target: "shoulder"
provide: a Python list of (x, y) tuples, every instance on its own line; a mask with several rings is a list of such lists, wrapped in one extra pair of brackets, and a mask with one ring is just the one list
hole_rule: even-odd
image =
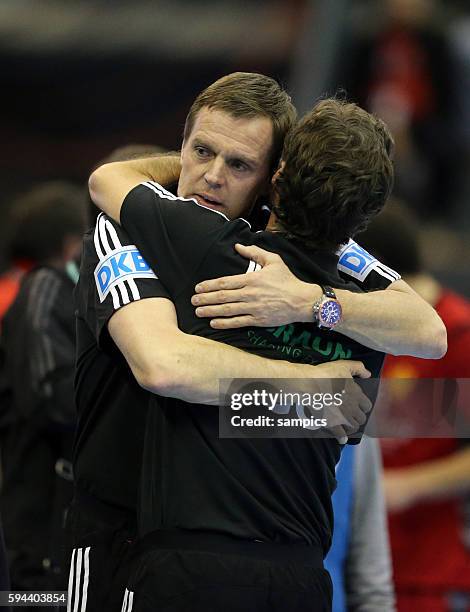
[[(141, 208), (147, 205), (156, 208), (163, 208), (166, 214), (178, 217), (190, 215), (209, 220), (214, 223), (224, 224), (231, 221), (229, 217), (222, 211), (202, 205), (194, 198), (189, 198), (178, 196), (171, 192), (155, 181), (146, 181), (136, 186), (126, 197), (123, 207), (124, 214), (129, 218), (129, 213), (138, 210), (140, 202)], [(250, 225), (247, 221), (243, 220), (246, 224)]]
[(338, 260), (337, 268), (342, 275), (357, 283), (366, 290), (382, 289), (401, 278), (400, 274), (391, 268), (381, 263), (378, 259), (363, 248), (355, 241), (355, 240), (350, 239), (348, 243), (340, 247), (337, 252)]

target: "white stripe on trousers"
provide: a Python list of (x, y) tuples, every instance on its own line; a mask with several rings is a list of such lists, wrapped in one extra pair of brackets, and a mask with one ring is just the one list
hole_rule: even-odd
[(77, 563), (75, 575), (75, 588), (74, 603), (73, 612), (78, 612), (78, 607), (80, 595), (80, 582), (82, 567), (83, 548), (79, 548), (77, 551)]
[(81, 612), (85, 612), (86, 611), (88, 591), (89, 577), (89, 560), (90, 546), (85, 549), (84, 561), (85, 569), (83, 589), (82, 596), (82, 603)]
[(69, 574), (68, 589), (67, 612), (71, 612), (72, 597), (72, 593), (74, 578), (75, 561), (75, 557), (76, 549), (73, 549), (72, 554)]
[[(68, 593), (67, 612), (72, 612), (72, 601), (73, 603), (73, 612), (86, 612), (90, 571), (89, 559), (91, 547), (87, 547), (84, 551), (83, 548), (73, 549), (70, 568), (68, 586)], [(83, 569), (83, 584), (80, 592), (80, 587), (82, 575), (82, 567)], [(79, 609), (80, 602), (81, 598), (81, 605)]]
[(125, 591), (121, 612), (132, 612), (133, 602), (134, 592), (130, 591), (126, 588)]

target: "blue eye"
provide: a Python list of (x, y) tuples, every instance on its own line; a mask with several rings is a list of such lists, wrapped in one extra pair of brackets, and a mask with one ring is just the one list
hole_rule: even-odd
[(195, 146), (194, 149), (198, 157), (205, 157), (209, 156), (209, 152), (205, 147), (199, 146)]
[(232, 168), (237, 171), (243, 171), (241, 172), (248, 170), (249, 168), (245, 162), (234, 160), (231, 164)]

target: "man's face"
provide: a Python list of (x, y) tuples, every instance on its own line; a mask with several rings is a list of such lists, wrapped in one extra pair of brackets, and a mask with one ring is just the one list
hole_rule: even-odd
[(197, 114), (190, 136), (184, 141), (181, 156), (182, 169), (178, 186), (178, 196), (195, 198), (201, 205), (220, 211), (232, 219), (249, 214), (256, 197), (267, 192), (270, 176), (270, 159), (273, 136), (272, 122), (268, 117), (244, 118), (235, 118), (222, 111), (205, 107)]

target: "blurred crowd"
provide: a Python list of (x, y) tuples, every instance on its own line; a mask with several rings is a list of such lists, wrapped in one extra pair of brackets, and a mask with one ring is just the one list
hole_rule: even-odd
[(355, 3), (339, 49), (336, 73), (330, 82), (333, 86), (342, 85), (349, 96), (385, 120), (390, 127), (395, 139), (395, 195), (407, 201), (420, 218), (420, 239), (423, 243), (425, 262), (442, 281), (449, 282), (465, 295), (470, 295), (465, 263), (469, 243), (470, 213), (468, 208), (470, 155), (469, 123), (470, 113), (469, 79), (470, 75), (470, 52), (469, 39), (470, 15), (464, 4), (431, 0), (386, 0), (382, 2), (365, 1)]
[[(466, 262), (470, 249), (470, 8), (463, 2), (440, 3), (436, 0), (365, 0), (350, 3), (337, 49), (335, 64), (324, 91), (344, 90), (345, 96), (383, 118), (393, 131), (396, 146), (394, 199), (358, 242), (404, 276), (411, 286), (436, 308), (448, 327), (448, 355), (438, 362), (396, 357), (387, 358), (385, 376), (407, 378), (470, 378), (470, 302), (470, 278)], [(95, 213), (84, 186), (86, 181), (71, 183), (56, 175), (53, 181), (39, 182), (12, 195), (4, 207), (9, 213), (3, 251), (4, 269), (0, 279), (0, 442), (2, 473), (0, 504), (8, 568), (0, 566), (0, 590), (7, 588), (9, 579), (12, 590), (66, 589), (62, 552), (62, 527), (72, 488), (71, 452), (74, 430), (74, 322), (73, 291), (77, 278), (82, 233), (93, 224)], [(381, 439), (384, 494), (386, 502), (398, 612), (463, 612), (470, 609), (470, 451), (466, 439), (412, 439)], [(152, 144), (117, 150), (108, 160), (123, 159), (157, 150)], [(320, 11), (322, 3), (294, 2), (293, 11)], [(99, 155), (81, 162), (92, 170)], [(292, 56), (300, 35), (291, 39)], [(180, 129), (176, 124), (174, 138), (177, 143)], [(265, 59), (262, 72), (270, 69)]]

